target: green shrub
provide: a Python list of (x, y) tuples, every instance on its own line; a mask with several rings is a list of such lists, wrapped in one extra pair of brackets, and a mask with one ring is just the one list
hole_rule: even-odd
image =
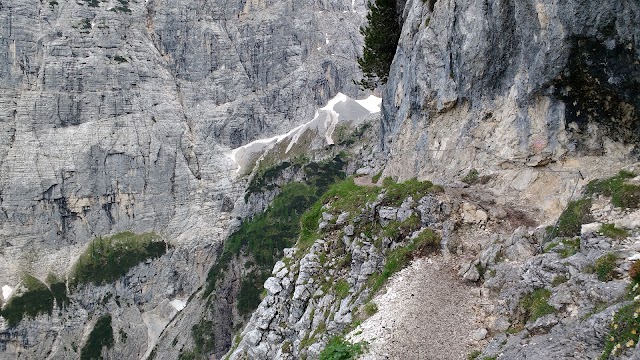
[(418, 215), (414, 214), (409, 217), (403, 221), (393, 221), (389, 222), (386, 226), (383, 226), (383, 235), (393, 240), (397, 240), (410, 235), (415, 231), (419, 230), (421, 226), (420, 219)]
[(479, 174), (477, 170), (472, 168), (462, 180), (462, 182), (463, 182), (470, 185), (475, 184), (479, 179)]
[(91, 242), (85, 251), (78, 260), (72, 272), (72, 276), (69, 282), (70, 287), (74, 288), (79, 285), (90, 283), (98, 285), (113, 282), (126, 274), (129, 270), (145, 260), (158, 258), (165, 254), (168, 246), (165, 242), (159, 241), (159, 237), (154, 233), (135, 234), (127, 231), (108, 237), (100, 237)]
[(615, 227), (615, 224), (603, 224), (598, 232), (602, 235), (613, 239), (621, 240), (626, 238), (630, 235), (629, 234), (626, 230), (618, 228)]
[[(567, 238), (559, 240), (560, 241), (550, 243), (545, 246), (544, 249), (545, 252), (549, 252), (555, 250), (562, 258), (566, 258), (571, 256), (577, 253), (580, 248), (580, 240), (579, 236), (574, 238)], [(558, 251), (558, 245), (562, 244), (563, 245)]]
[(615, 273), (614, 271), (616, 267), (616, 262), (617, 258), (614, 253), (609, 253), (597, 259), (595, 263), (595, 272), (599, 280), (604, 282), (613, 280)]
[(427, 194), (437, 192), (442, 192), (442, 188), (439, 186), (434, 184), (429, 181), (419, 181), (414, 178), (401, 183), (396, 183), (392, 181), (388, 181), (389, 177), (384, 181), (383, 185), (385, 189), (385, 195), (383, 201), (383, 205), (396, 206), (400, 206), (405, 199), (411, 197), (416, 201)]
[(347, 297), (349, 293), (350, 287), (347, 281), (343, 279), (339, 279), (335, 284), (334, 287), (336, 294), (336, 295), (339, 299), (343, 299)]
[(86, 342), (81, 351), (80, 358), (82, 360), (102, 359), (101, 354), (103, 347), (110, 348), (114, 345), (114, 340), (111, 315), (109, 314), (103, 316), (98, 319)]
[(191, 331), (195, 346), (195, 352), (199, 354), (204, 355), (208, 354), (214, 350), (214, 326), (213, 322), (205, 319), (201, 319), (198, 324), (193, 325)]
[(70, 300), (67, 295), (66, 283), (61, 279), (57, 278), (55, 275), (50, 273), (46, 280), (49, 286), (51, 292), (56, 302), (58, 308), (61, 309), (66, 308), (70, 304)]
[(567, 207), (560, 216), (558, 220), (557, 229), (552, 234), (552, 236), (571, 237), (580, 235), (581, 229), (581, 225), (592, 221), (593, 219), (590, 213), (591, 203), (591, 199), (581, 199), (583, 200), (573, 201), (568, 204)]
[(364, 345), (361, 343), (352, 344), (340, 337), (333, 337), (326, 346), (324, 350), (319, 354), (319, 360), (349, 360), (356, 359), (358, 355), (363, 354), (364, 350)]
[(240, 290), (237, 296), (237, 308), (240, 314), (244, 316), (249, 314), (258, 307), (261, 301), (260, 296), (261, 290), (265, 280), (268, 278), (268, 274), (252, 272), (242, 279)]
[(378, 307), (376, 303), (372, 302), (368, 302), (364, 307), (364, 311), (367, 316), (371, 316), (378, 312)]
[(520, 299), (519, 306), (522, 311), (525, 322), (532, 322), (541, 317), (555, 312), (555, 308), (548, 304), (548, 300), (551, 296), (551, 292), (543, 288), (535, 290), (531, 293), (525, 295)]
[(215, 288), (217, 282), (232, 261), (241, 255), (248, 259), (245, 261), (255, 263), (255, 268), (247, 273), (241, 287), (242, 303), (243, 312), (251, 310), (257, 300), (259, 305), (259, 294), (263, 284), (274, 265), (283, 255), (283, 249), (292, 246), (297, 239), (300, 229), (300, 217), (317, 199), (315, 188), (301, 183), (291, 183), (283, 187), (280, 194), (275, 197), (271, 206), (264, 212), (244, 221), (238, 230), (227, 239), (216, 263), (209, 271), (207, 278), (207, 285), (205, 296), (209, 295)]
[(616, 313), (610, 326), (609, 335), (606, 337), (604, 349), (600, 359), (603, 360), (609, 359), (611, 355), (618, 355), (629, 348), (634, 348), (638, 342), (640, 331), (640, 317), (639, 313), (640, 307), (640, 302), (635, 301), (620, 308)]
[(626, 183), (626, 180), (635, 177), (634, 173), (622, 170), (616, 175), (617, 176), (602, 180), (594, 180), (589, 183), (586, 188), (586, 192), (590, 195), (595, 194), (600, 194), (611, 197), (611, 201), (615, 206), (623, 208), (636, 208), (640, 207), (640, 186)]
[(0, 310), (0, 314), (6, 319), (9, 327), (15, 327), (25, 317), (34, 318), (40, 314), (52, 314), (54, 300), (54, 296), (46, 285), (31, 275), (25, 274), (23, 277), (23, 286), (27, 290), (20, 294), (12, 296), (4, 308)]

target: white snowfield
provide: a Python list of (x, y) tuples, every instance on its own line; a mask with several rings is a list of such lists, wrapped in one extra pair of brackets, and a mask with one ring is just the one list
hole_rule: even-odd
[(178, 311), (180, 311), (184, 309), (186, 305), (186, 301), (184, 300), (176, 299), (169, 302), (172, 307)]
[(256, 140), (250, 143), (237, 148), (227, 154), (237, 165), (236, 173), (253, 164), (259, 155), (265, 152), (276, 144), (284, 141), (288, 141), (286, 153), (296, 144), (302, 135), (309, 130), (315, 131), (319, 134), (324, 134), (326, 145), (330, 145), (334, 144), (332, 137), (338, 123), (348, 123), (353, 126), (357, 126), (373, 114), (380, 112), (381, 98), (372, 95), (365, 99), (359, 100), (355, 100), (341, 93), (339, 93), (328, 102), (326, 106), (319, 109), (312, 120), (295, 128), (287, 133), (269, 138)]
[(7, 300), (11, 295), (13, 291), (13, 290), (10, 286), (6, 285), (5, 284), (2, 288), (2, 295), (4, 300)]

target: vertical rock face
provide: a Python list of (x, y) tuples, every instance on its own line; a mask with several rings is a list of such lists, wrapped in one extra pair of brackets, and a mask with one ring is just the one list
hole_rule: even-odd
[[(233, 182), (235, 164), (223, 154), (228, 150), (256, 138), (279, 133), (307, 120), (316, 108), (340, 91), (356, 96), (358, 90), (350, 80), (358, 74), (355, 58), (362, 42), (358, 30), (365, 13), (365, 1), (255, 1), (239, 2), (217, 1), (46, 1), (14, 0), (0, 2), (0, 254), (0, 286), (16, 286), (23, 270), (43, 279), (51, 272), (63, 277), (89, 240), (97, 236), (126, 230), (159, 232), (175, 246), (165, 257), (133, 271), (145, 297), (135, 301), (128, 283), (120, 284), (123, 298), (131, 292), (131, 302), (143, 333), (148, 333), (149, 343), (129, 341), (125, 358), (144, 354), (172, 315), (164, 311), (159, 322), (139, 314), (159, 310), (161, 301), (188, 297), (200, 285), (215, 255), (211, 244), (222, 240), (242, 185)], [(83, 329), (83, 321), (94, 313), (85, 311), (81, 317), (61, 325), (63, 330), (35, 350), (22, 343), (36, 358), (48, 352), (50, 344), (66, 344), (63, 333), (80, 340), (91, 329)], [(87, 290), (86, 303), (102, 297), (105, 290)], [(140, 270), (152, 277), (167, 273), (171, 275), (148, 284), (146, 276), (139, 277)], [(50, 326), (44, 319), (41, 325), (23, 328), (26, 334)], [(64, 358), (63, 347), (56, 345), (53, 353)], [(112, 323), (122, 323), (116, 312)]]
[[(638, 151), (634, 148), (640, 124), (640, 96), (637, 89), (640, 84), (640, 30), (636, 25), (640, 19), (640, 7), (636, 1), (620, 1), (604, 5), (591, 1), (571, 1), (561, 5), (548, 1), (497, 1), (479, 2), (442, 0), (425, 2), (407, 1), (403, 15), (403, 31), (384, 95), (384, 139), (392, 160), (387, 173), (406, 178), (417, 175), (426, 176), (445, 183), (464, 175), (473, 167), (484, 173), (501, 173), (505, 182), (496, 186), (509, 189), (518, 173), (536, 167), (535, 171), (562, 167), (602, 176), (591, 160), (591, 156), (607, 155), (603, 168), (623, 160), (626, 154)], [(559, 181), (569, 188), (568, 184), (542, 171), (537, 183)], [(568, 191), (558, 188), (558, 195), (566, 197)], [(518, 189), (526, 192), (536, 181)], [(551, 204), (536, 204), (548, 209)]]

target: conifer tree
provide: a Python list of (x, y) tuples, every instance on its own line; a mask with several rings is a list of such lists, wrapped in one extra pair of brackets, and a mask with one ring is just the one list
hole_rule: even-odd
[(379, 85), (386, 83), (388, 77), (391, 64), (395, 54), (400, 35), (401, 30), (396, 9), (396, 0), (376, 0), (371, 6), (367, 18), (368, 22), (367, 26), (360, 29), (361, 34), (364, 36), (364, 42), (363, 55), (357, 60), (364, 77), (358, 84), (363, 88), (370, 89), (374, 89)]

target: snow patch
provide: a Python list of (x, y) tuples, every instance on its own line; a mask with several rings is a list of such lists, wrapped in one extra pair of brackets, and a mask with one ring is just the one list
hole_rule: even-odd
[(174, 307), (177, 311), (180, 311), (184, 309), (186, 305), (186, 301), (178, 299), (177, 299), (170, 301), (170, 305)]
[(4, 300), (7, 300), (10, 296), (12, 294), (13, 290), (10, 286), (6, 285), (2, 287), (2, 295)]
[(381, 107), (382, 99), (373, 95), (372, 95), (368, 97), (368, 98), (360, 100), (354, 100), (360, 105), (368, 110), (372, 113), (376, 113), (381, 111)]
[(236, 173), (240, 173), (243, 168), (250, 164), (254, 163), (259, 157), (276, 144), (285, 141), (289, 141), (285, 153), (288, 153), (299, 140), (302, 135), (308, 130), (314, 130), (323, 135), (327, 144), (330, 145), (334, 144), (332, 137), (334, 131), (339, 122), (349, 122), (353, 125), (357, 125), (363, 121), (370, 115), (380, 112), (382, 99), (372, 95), (365, 99), (359, 100), (354, 100), (342, 93), (338, 93), (335, 97), (328, 101), (327, 105), (317, 110), (311, 121), (297, 127), (286, 133), (268, 138), (256, 140), (248, 144), (244, 145), (232, 150), (226, 154), (237, 166)]

